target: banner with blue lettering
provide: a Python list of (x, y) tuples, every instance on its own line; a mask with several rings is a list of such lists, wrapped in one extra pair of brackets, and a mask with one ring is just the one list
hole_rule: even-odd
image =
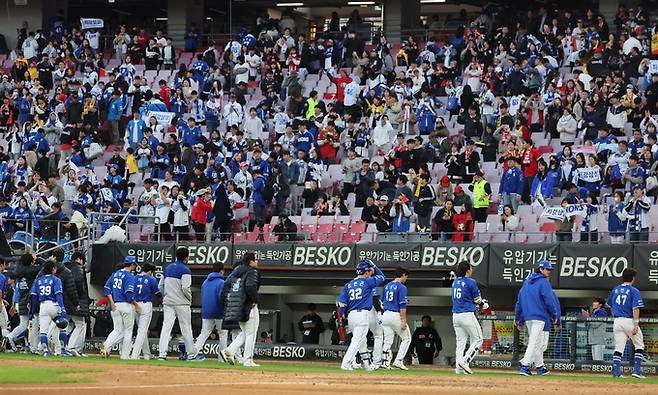
[(88, 29), (101, 29), (104, 27), (104, 23), (103, 19), (97, 18), (80, 18), (80, 20), (81, 26), (83, 30)]
[(150, 117), (155, 117), (159, 124), (164, 126), (165, 128), (170, 125), (172, 121), (176, 114), (174, 112), (152, 111), (148, 111), (142, 119), (143, 119), (145, 123), (149, 124)]

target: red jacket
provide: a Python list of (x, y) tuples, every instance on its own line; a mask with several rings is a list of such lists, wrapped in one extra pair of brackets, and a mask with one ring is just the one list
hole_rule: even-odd
[(161, 99), (169, 110), (171, 107), (171, 90), (168, 86), (164, 85), (166, 86), (161, 87), (159, 91), (159, 95)]
[(198, 223), (202, 224), (206, 224), (207, 214), (213, 209), (211, 201), (205, 201), (200, 198), (198, 198), (192, 208), (191, 216), (191, 220)]
[(352, 78), (348, 77), (335, 77), (330, 80), (335, 84), (336, 84), (336, 97), (338, 102), (341, 103), (344, 101), (344, 95), (345, 87), (348, 83), (352, 82)]
[(474, 224), (473, 219), (470, 212), (464, 213), (455, 213), (453, 216), (453, 220), (454, 232), (452, 236), (452, 242), (458, 242), (471, 241), (473, 238)]
[(529, 149), (525, 150), (521, 158), (522, 169), (525, 177), (531, 177), (536, 175), (538, 171), (538, 166), (537, 161), (541, 158), (541, 154), (539, 150), (533, 146)]

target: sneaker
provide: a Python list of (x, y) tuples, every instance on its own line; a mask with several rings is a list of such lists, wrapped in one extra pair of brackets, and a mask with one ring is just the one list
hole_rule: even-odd
[(44, 357), (49, 357), (51, 355), (48, 351), (44, 351), (41, 355)]
[(102, 346), (100, 351), (99, 352), (100, 357), (103, 358), (109, 358), (110, 354), (111, 353), (107, 350), (106, 350), (104, 346)]
[(634, 373), (631, 375), (633, 378), (642, 379), (646, 379), (646, 376), (642, 375), (643, 374)]
[(355, 369), (351, 366), (347, 365), (348, 366), (342, 365), (341, 365), (340, 369), (346, 371), (352, 371)]
[(0, 352), (5, 352), (7, 349), (8, 343), (8, 339), (7, 337), (3, 337), (1, 341), (0, 339)]
[(379, 365), (375, 364), (371, 364), (369, 365), (368, 365), (366, 370), (369, 371), (375, 371), (379, 369), (380, 367)]
[(254, 361), (247, 361), (242, 365), (245, 367), (260, 367), (260, 365), (255, 363)]
[(72, 356), (76, 357), (80, 357), (82, 355), (76, 350), (71, 350), (69, 351)]
[(225, 349), (221, 351), (220, 350), (220, 354), (222, 358), (222, 359), (231, 365), (235, 365), (235, 362), (234, 355), (227, 350), (229, 349)]
[(613, 378), (622, 379), (625, 377), (622, 375), (613, 375)]
[(178, 356), (178, 358), (179, 360), (184, 361), (188, 360), (188, 355), (187, 353), (183, 353)]
[(194, 358), (188, 360), (196, 362), (203, 362), (205, 360), (205, 356), (201, 354), (197, 354)]
[(163, 356), (159, 356), (157, 360), (160, 361), (166, 361), (167, 359), (167, 358)]
[(359, 369), (363, 368), (363, 365), (361, 363), (353, 362), (351, 366), (353, 371), (355, 369)]
[(392, 367), (397, 368), (401, 370), (409, 370), (404, 364), (402, 361), (395, 361), (392, 365)]
[(60, 356), (63, 357), (69, 357), (73, 356), (73, 354), (67, 350), (63, 349), (64, 350), (61, 350)]
[(536, 369), (536, 374), (540, 376), (549, 375), (550, 373), (550, 372), (545, 366), (541, 366)]
[(455, 372), (455, 374), (460, 375), (466, 374), (465, 373), (464, 371), (460, 369), (456, 369)]
[(471, 369), (470, 368), (469, 364), (464, 361), (460, 361), (458, 362), (457, 363), (458, 367), (462, 369), (466, 374), (471, 374), (473, 373)]
[(154, 358), (150, 355), (145, 355), (143, 356), (144, 360), (150, 360)]
[(522, 365), (520, 369), (519, 374), (523, 376), (532, 376), (532, 371), (531, 373), (530, 367), (524, 366)]

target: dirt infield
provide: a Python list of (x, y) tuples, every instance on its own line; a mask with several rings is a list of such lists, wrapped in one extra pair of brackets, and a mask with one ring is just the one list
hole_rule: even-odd
[(7, 385), (0, 383), (0, 394), (79, 394), (86, 393), (109, 394), (139, 394), (156, 393), (165, 395), (194, 393), (195, 395), (224, 393), (258, 395), (299, 394), (433, 394), (510, 394), (521, 393), (544, 394), (615, 394), (623, 392), (635, 394), (656, 394), (658, 387), (654, 384), (645, 384), (627, 379), (622, 382), (599, 382), (583, 380), (567, 380), (547, 377), (543, 378), (501, 377), (487, 375), (457, 376), (442, 374), (415, 374), (411, 371), (401, 374), (347, 372), (308, 373), (251, 371), (222, 369), (168, 367), (153, 364), (136, 364), (106, 363), (80, 360), (62, 361), (20, 360), (3, 360), (2, 364), (18, 366), (72, 368), (80, 368), (98, 370), (92, 373), (77, 373), (73, 376), (92, 380), (90, 383), (64, 384)]

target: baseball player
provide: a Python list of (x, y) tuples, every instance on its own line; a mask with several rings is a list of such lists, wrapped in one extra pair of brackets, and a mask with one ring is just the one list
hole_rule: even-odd
[[(219, 335), (219, 346), (218, 350), (224, 350), (227, 346), (228, 334), (228, 330), (222, 330), (222, 322), (224, 314), (221, 298), (222, 291), (224, 284), (224, 277), (225, 269), (223, 263), (214, 263), (212, 271), (202, 285), (201, 289), (202, 307), (201, 305), (202, 326), (201, 331), (195, 343), (195, 349), (200, 352), (204, 346), (206, 341), (213, 329), (216, 328)], [(218, 353), (220, 357), (222, 353)]]
[[(42, 354), (45, 358), (50, 355), (48, 348), (48, 333), (51, 322), (57, 322), (56, 331), (59, 332), (62, 328), (68, 326), (68, 322), (66, 319), (66, 312), (63, 299), (63, 290), (61, 280), (55, 276), (57, 269), (56, 265), (54, 261), (49, 260), (44, 264), (43, 271), (45, 274), (36, 279), (31, 290), (31, 299), (29, 309), (29, 317), (32, 319), (38, 305), (39, 308), (39, 324), (40, 329), (39, 336), (42, 349)], [(63, 343), (60, 356), (72, 356), (65, 348), (66, 343)]]
[[(481, 327), (475, 315), (478, 305), (483, 309), (489, 308), (486, 300), (481, 298), (481, 294), (476, 281), (471, 278), (473, 271), (472, 265), (467, 262), (463, 261), (458, 264), (456, 272), (457, 278), (453, 281), (452, 290), (452, 299), (453, 325), (456, 336), (456, 373), (459, 374), (465, 373), (472, 374), (470, 363), (477, 354), (483, 342), (483, 336)], [(470, 345), (469, 349), (465, 351), (465, 347), (468, 340)]]
[(608, 298), (608, 304), (611, 308), (614, 319), (613, 327), (613, 331), (615, 342), (615, 350), (613, 356), (613, 377), (618, 378), (622, 378), (621, 371), (621, 362), (624, 350), (627, 340), (631, 340), (635, 349), (634, 358), (634, 370), (631, 377), (642, 379), (646, 378), (641, 372), (641, 365), (644, 349), (643, 334), (639, 326), (640, 313), (640, 309), (644, 307), (644, 303), (639, 290), (633, 286), (637, 273), (636, 269), (628, 268), (623, 271), (622, 276), (623, 283), (612, 290)]
[(373, 302), (373, 289), (382, 284), (385, 279), (384, 275), (378, 267), (370, 260), (365, 260), (358, 263), (356, 269), (357, 277), (346, 284), (341, 293), (339, 300), (340, 312), (341, 316), (347, 315), (348, 323), (352, 330), (352, 339), (342, 361), (341, 370), (353, 370), (352, 363), (356, 356), (357, 351), (359, 351), (365, 367), (371, 370), (371, 362), (368, 353), (362, 351), (365, 343), (369, 325), (369, 317)]
[(109, 300), (111, 308), (111, 315), (113, 322), (113, 329), (103, 344), (100, 351), (100, 356), (104, 358), (108, 358), (112, 347), (121, 341), (120, 359), (129, 359), (132, 346), (132, 336), (135, 319), (134, 316), (135, 312), (141, 313), (140, 307), (135, 300), (135, 276), (131, 273), (135, 268), (135, 256), (125, 256), (123, 263), (123, 268), (116, 271), (109, 277), (104, 286), (104, 294)]
[(159, 360), (166, 360), (171, 331), (177, 318), (178, 319), (185, 349), (182, 349), (179, 359), (184, 360), (203, 360), (203, 356), (197, 357), (192, 333), (191, 320), (191, 307), (192, 297), (191, 286), (192, 280), (191, 271), (187, 265), (189, 256), (189, 252), (187, 248), (182, 247), (177, 249), (176, 254), (176, 261), (166, 267), (162, 277), (159, 282), (159, 288), (163, 298), (163, 323), (160, 335), (159, 344)]
[(20, 315), (20, 324), (11, 331), (8, 336), (9, 342), (12, 347), (14, 346), (14, 341), (24, 336), (28, 342), (30, 351), (34, 353), (38, 353), (39, 337), (38, 331), (34, 328), (38, 328), (38, 316), (32, 320), (32, 334), (28, 329), (30, 324), (29, 311), (29, 307), (31, 296), (31, 290), (41, 268), (41, 261), (38, 260), (35, 254), (23, 254), (14, 267), (11, 275), (15, 280), (17, 290), (15, 292), (18, 298), (17, 309)]
[(141, 353), (143, 352), (145, 360), (151, 360), (150, 348), (148, 340), (148, 331), (152, 316), (152, 302), (154, 298), (161, 296), (158, 286), (158, 281), (152, 276), (155, 270), (155, 266), (151, 264), (145, 264), (142, 268), (141, 273), (135, 277), (135, 299), (136, 303), (139, 307), (139, 311), (136, 315), (137, 329), (137, 333), (131, 355), (131, 359), (139, 359)]
[[(384, 337), (384, 333), (382, 323), (382, 316), (383, 312), (382, 303), (379, 297), (377, 288), (373, 288), (372, 295), (373, 293), (373, 303), (369, 317), (369, 329), (373, 334), (373, 345), (371, 369), (376, 370), (382, 365), (382, 354)], [(360, 351), (360, 353), (367, 352), (367, 342), (364, 342)]]
[(397, 354), (392, 366), (402, 370), (409, 370), (404, 364), (403, 360), (407, 353), (411, 340), (411, 334), (407, 322), (407, 309), (408, 297), (407, 288), (405, 285), (409, 275), (409, 271), (405, 268), (399, 266), (396, 270), (395, 279), (385, 286), (383, 292), (383, 305), (384, 311), (382, 319), (382, 323), (384, 334), (383, 354), (384, 358), (383, 363), (385, 368), (389, 368), (391, 356), (391, 347), (396, 334), (400, 337), (401, 341)]
[(525, 280), (517, 298), (515, 309), (515, 324), (520, 331), (527, 325), (528, 340), (526, 352), (521, 362), (520, 374), (524, 376), (532, 376), (531, 368), (534, 363), (538, 375), (545, 375), (550, 373), (544, 365), (543, 353), (548, 343), (548, 332), (545, 328), (558, 324), (560, 316), (560, 308), (549, 281), (550, 274), (553, 268), (550, 262), (542, 259), (538, 264), (537, 269)]

